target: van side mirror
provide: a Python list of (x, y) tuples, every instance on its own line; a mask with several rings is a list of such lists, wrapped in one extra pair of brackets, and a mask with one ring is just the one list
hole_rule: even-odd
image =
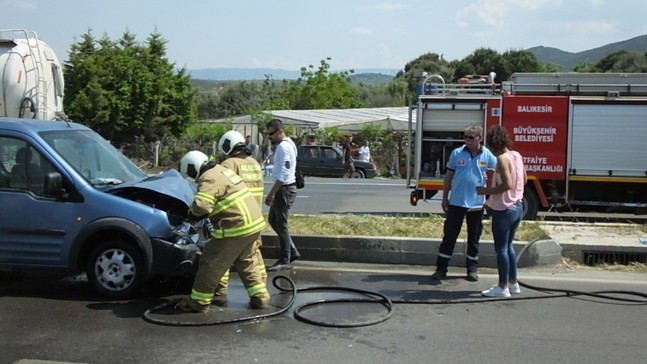
[(44, 194), (46, 195), (62, 197), (64, 198), (67, 197), (67, 192), (63, 189), (62, 184), (62, 177), (60, 173), (56, 172), (50, 172), (45, 175), (44, 184)]

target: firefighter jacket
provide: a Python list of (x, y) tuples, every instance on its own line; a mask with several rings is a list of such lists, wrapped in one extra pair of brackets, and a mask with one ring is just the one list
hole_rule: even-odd
[(248, 155), (245, 151), (242, 151), (226, 159), (220, 164), (225, 167), (230, 169), (243, 178), (245, 183), (252, 193), (257, 199), (259, 206), (262, 206), (263, 201), (264, 183), (264, 178), (262, 169), (259, 163), (252, 157)]
[(220, 165), (215, 165), (204, 172), (197, 178), (198, 190), (191, 207), (189, 213), (195, 216), (203, 216), (208, 215), (213, 224), (212, 238), (221, 239), (246, 236), (260, 231), (265, 227), (265, 223), (260, 205), (247, 187), (242, 178), (233, 171)]

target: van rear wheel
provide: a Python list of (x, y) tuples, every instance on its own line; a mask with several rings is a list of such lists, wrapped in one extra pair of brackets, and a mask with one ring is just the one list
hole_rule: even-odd
[(141, 252), (130, 244), (120, 240), (108, 240), (101, 243), (95, 247), (89, 256), (87, 263), (86, 272), (89, 282), (96, 291), (105, 296), (113, 298), (121, 298), (131, 295), (140, 290), (143, 284), (144, 268), (143, 258)]

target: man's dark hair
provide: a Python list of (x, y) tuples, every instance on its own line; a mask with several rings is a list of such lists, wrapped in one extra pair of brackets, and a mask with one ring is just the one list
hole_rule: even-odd
[(278, 130), (279, 129), (284, 129), (284, 127), (282, 122), (280, 119), (274, 118), (275, 119), (271, 119), (268, 123), (267, 121), (266, 128), (268, 128), (273, 127)]

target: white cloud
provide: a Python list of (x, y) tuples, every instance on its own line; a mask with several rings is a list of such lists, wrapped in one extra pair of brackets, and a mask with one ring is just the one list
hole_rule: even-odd
[(593, 6), (595, 7), (604, 5), (605, 4), (605, 0), (589, 0), (589, 3)]
[(29, 10), (36, 9), (38, 8), (36, 4), (31, 2), (23, 1), (14, 1), (9, 5), (12, 7), (23, 10)]
[(470, 5), (459, 10), (454, 18), (457, 24), (462, 27), (466, 27), (472, 25), (484, 24), (488, 26), (493, 26), (499, 28), (503, 27), (503, 21), (510, 11), (510, 7), (508, 5), (508, 1), (498, 0), (478, 0)]
[(614, 32), (618, 30), (617, 27), (619, 23), (611, 21), (596, 21), (582, 21), (564, 22), (557, 25), (564, 30), (582, 35), (586, 35), (590, 36), (593, 34), (607, 34), (610, 32)]
[[(535, 10), (542, 8), (548, 8), (546, 7), (554, 8), (558, 8), (563, 4), (563, 0), (509, 0), (510, 5), (515, 6), (526, 9)], [(599, 1), (603, 1), (601, 0), (589, 0), (593, 2)]]
[(350, 32), (353, 34), (366, 35), (373, 35), (374, 33), (374, 32), (371, 28), (361, 27), (355, 27), (350, 30)]
[(401, 3), (379, 3), (368, 7), (368, 9), (378, 10), (383, 11), (390, 11), (404, 9), (411, 7), (407, 4)]

